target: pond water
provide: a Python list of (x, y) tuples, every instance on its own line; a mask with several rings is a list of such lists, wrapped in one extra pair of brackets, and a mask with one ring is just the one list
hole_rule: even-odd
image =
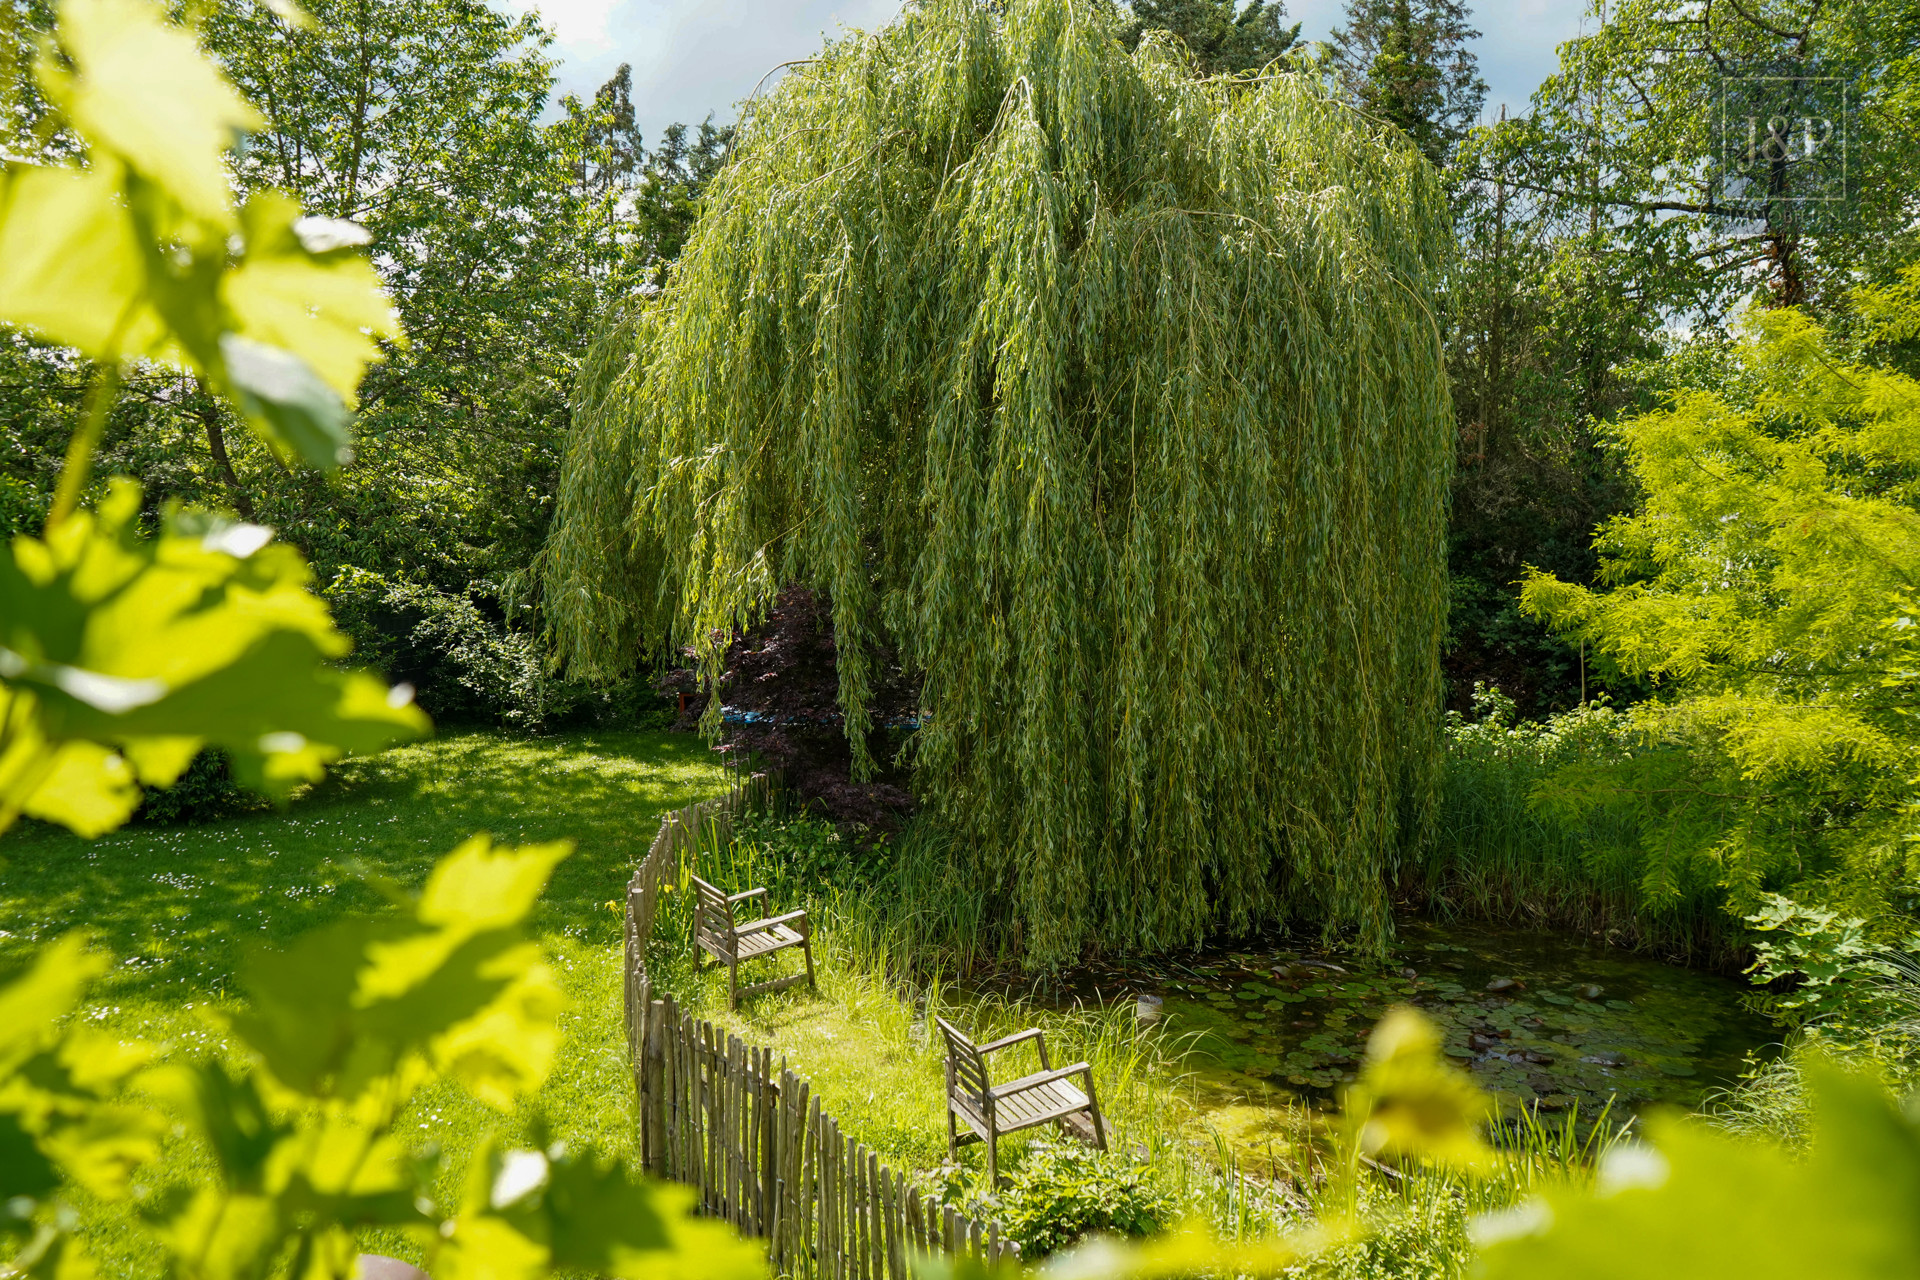
[(1161, 997), (1157, 1031), (1184, 1049), (1184, 1066), (1208, 1110), (1324, 1102), (1354, 1078), (1374, 1022), (1393, 1004), (1412, 1004), (1436, 1022), (1445, 1037), (1445, 1051), (1504, 1105), (1593, 1117), (1611, 1102), (1615, 1116), (1652, 1102), (1692, 1108), (1739, 1077), (1749, 1052), (1765, 1052), (1779, 1034), (1766, 1019), (1744, 1008), (1740, 998), (1751, 989), (1738, 980), (1661, 963), (1571, 935), (1479, 924), (1402, 921), (1392, 958), (1380, 963), (1284, 944), (1083, 973), (1074, 980), (1080, 998)]

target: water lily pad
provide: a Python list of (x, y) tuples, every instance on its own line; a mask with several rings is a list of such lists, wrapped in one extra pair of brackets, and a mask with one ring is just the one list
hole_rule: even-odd
[[(1184, 964), (1185, 973), (1149, 979), (1150, 967), (1100, 971), (1097, 987), (1166, 990), (1168, 1044), (1192, 1044), (1189, 1068), (1202, 1094), (1235, 1099), (1231, 1106), (1281, 1107), (1275, 1091), (1297, 1090), (1318, 1105), (1354, 1072), (1374, 1022), (1391, 1002), (1413, 1001), (1442, 1029), (1447, 1054), (1487, 1090), (1589, 1123), (1612, 1097), (1619, 1116), (1641, 1101), (1696, 1106), (1707, 1088), (1730, 1082), (1741, 1068), (1740, 1056), (1774, 1034), (1739, 1005), (1740, 985), (1589, 943), (1576, 936), (1472, 925), (1405, 921), (1401, 956), (1379, 962), (1343, 961), (1344, 969), (1330, 969), (1314, 950), (1262, 952), (1233, 963)], [(1466, 941), (1485, 939), (1475, 947), (1455, 947), (1452, 934)], [(1511, 979), (1511, 986), (1487, 990), (1496, 976)]]

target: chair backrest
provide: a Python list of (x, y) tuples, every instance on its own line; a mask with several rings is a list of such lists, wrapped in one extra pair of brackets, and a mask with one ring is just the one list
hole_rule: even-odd
[(985, 1058), (976, 1045), (964, 1034), (943, 1018), (936, 1016), (935, 1020), (945, 1038), (956, 1088), (975, 1098), (984, 1108), (991, 1086)]
[(733, 942), (734, 922), (731, 905), (721, 890), (696, 876), (691, 876), (691, 880), (695, 893), (695, 925), (697, 937), (722, 945), (731, 946)]

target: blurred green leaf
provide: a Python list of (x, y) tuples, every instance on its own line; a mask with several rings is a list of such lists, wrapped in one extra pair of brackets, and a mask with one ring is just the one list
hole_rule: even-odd
[(267, 191), (253, 195), (239, 213), (246, 243), (245, 257), (223, 282), (223, 299), (240, 337), (296, 354), (343, 403), (351, 404), (365, 366), (380, 355), (376, 337), (399, 338), (399, 325), (375, 271), (357, 247), (354, 224), (340, 223), (318, 228), (302, 217), (298, 204), (279, 192)]
[(548, 1151), (483, 1151), (473, 1171), (466, 1209), (458, 1219), (435, 1271), (446, 1280), (504, 1280), (508, 1277), (538, 1276), (559, 1268), (612, 1277), (718, 1280), (766, 1275), (764, 1246), (739, 1236), (722, 1222), (692, 1216), (696, 1194), (691, 1188), (637, 1178), (620, 1163), (605, 1163), (556, 1147)]
[(1481, 1137), (1481, 1127), (1492, 1114), (1492, 1103), (1476, 1085), (1442, 1056), (1440, 1036), (1431, 1023), (1414, 1009), (1400, 1005), (1389, 1011), (1372, 1033), (1359, 1082), (1347, 1093), (1345, 1107), (1352, 1140), (1366, 1156), (1417, 1157), (1460, 1168), (1485, 1168), (1493, 1155)]
[(342, 464), (351, 458), (347, 409), (338, 395), (321, 380), (305, 362), (285, 350), (229, 333), (221, 337), (220, 346), (228, 381), (244, 414), (267, 424), (269, 436), (287, 444), (308, 461), (324, 468)]
[(168, 1066), (150, 1073), (140, 1081), (144, 1091), (168, 1103), (177, 1114), (184, 1116), (212, 1153), (225, 1186), (243, 1192), (257, 1193), (265, 1189), (267, 1163), (277, 1143), (293, 1130), (283, 1119), (275, 1118), (251, 1077), (232, 1075), (223, 1063), (205, 1062), (189, 1066)]
[(1614, 1280), (1683, 1276), (1693, 1280), (1893, 1280), (1920, 1276), (1920, 1121), (1900, 1111), (1877, 1081), (1828, 1068), (1810, 1071), (1815, 1100), (1813, 1149), (1804, 1161), (1773, 1145), (1736, 1140), (1699, 1122), (1669, 1118), (1649, 1125), (1653, 1146), (1617, 1148), (1603, 1161), (1595, 1191), (1558, 1190), (1497, 1218), (1481, 1219), (1477, 1234), (1486, 1243), (1483, 1274), (1492, 1280), (1544, 1276)]
[(284, 952), (261, 951), (248, 966), (245, 982), (252, 1004), (231, 1023), (281, 1083), (309, 1096), (349, 1098), (402, 1070), (408, 1061), (430, 1062), (492, 1105), (505, 1107), (544, 1080), (558, 1042), (557, 1018), (564, 1003), (557, 984), (519, 928), (558, 861), (572, 849), (566, 842), (496, 850), (485, 837), (474, 837), (436, 865), (410, 919), (348, 920), (305, 936)]
[(35, 1196), (35, 1190), (6, 1190), (17, 1181), (41, 1182), (48, 1167), (103, 1199), (123, 1194), (132, 1171), (157, 1157), (165, 1120), (147, 1109), (117, 1100), (122, 1082), (151, 1058), (151, 1047), (135, 1042), (121, 1042), (98, 1032), (69, 1029), (66, 1024), (89, 983), (109, 966), (106, 956), (87, 950), (85, 935), (75, 931), (42, 951), (27, 972), (0, 990), (0, 1178), (0, 1202), (15, 1194)]
[(73, 66), (72, 74), (43, 58), (40, 64), (43, 87), (96, 149), (104, 148), (166, 191), (190, 216), (224, 226), (232, 223), (231, 192), (223, 155), (238, 131), (259, 128), (263, 122), (204, 55), (189, 32), (167, 21), (163, 10), (144, 0), (61, 0), (57, 38)]
[(320, 776), (324, 764), (344, 753), (373, 751), (426, 729), (425, 716), (370, 675), (338, 671), (332, 664), (348, 647), (308, 588), (308, 571), (295, 550), (270, 542), (270, 531), (203, 516), (172, 515), (158, 540), (138, 536), (139, 491), (118, 481), (97, 513), (78, 513), (40, 540), (18, 537), (0, 558), (0, 696), (10, 714), (8, 734), (0, 740), (0, 829), (22, 810), (91, 835), (118, 825), (138, 802), (137, 782), (170, 784), (203, 744), (223, 747), (243, 784), (276, 796)]
[(17, 1116), (0, 1111), (0, 1220), (9, 1214), (8, 1205), (18, 1197), (37, 1200), (58, 1185), (53, 1166), (37, 1148)]
[(88, 950), (85, 932), (68, 933), (36, 954), (30, 969), (0, 990), (0, 1071), (10, 1070), (27, 1058), (53, 1043), (59, 1022), (75, 1008), (88, 985), (109, 967), (107, 956)]
[(154, 1237), (175, 1263), (172, 1272), (184, 1280), (247, 1280), (267, 1274), (272, 1258), (281, 1251), (286, 1232), (277, 1204), (268, 1196), (253, 1194), (229, 1194), (211, 1186), (201, 1186), (187, 1193), (177, 1205), (171, 1202), (156, 1207), (151, 1226)]
[(86, 171), (25, 167), (0, 173), (0, 258), (8, 267), (0, 276), (0, 317), (102, 359), (130, 353), (178, 359), (178, 353), (145, 295), (145, 265), (123, 197), (119, 166), (104, 157)]

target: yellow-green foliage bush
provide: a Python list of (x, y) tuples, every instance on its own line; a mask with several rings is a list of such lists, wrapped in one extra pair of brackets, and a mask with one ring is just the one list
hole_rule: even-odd
[(1753, 912), (1769, 890), (1786, 889), (1872, 922), (1884, 943), (1902, 935), (1920, 889), (1915, 777), (1920, 777), (1920, 722), (1914, 715), (1920, 675), (1920, 607), (1920, 383), (1895, 366), (1892, 346), (1920, 329), (1920, 266), (1897, 287), (1864, 290), (1855, 300), (1860, 332), (1845, 342), (1796, 310), (1757, 312), (1718, 357), (1690, 364), (1692, 375), (1665, 407), (1619, 424), (1616, 437), (1645, 496), (1637, 509), (1604, 525), (1599, 542), (1610, 587), (1595, 590), (1533, 573), (1523, 588), (1526, 607), (1660, 690), (1629, 714), (1637, 748), (1621, 760), (1569, 764), (1540, 792), (1543, 805), (1574, 816), (1612, 811), (1638, 827), (1644, 889), (1653, 902), (1669, 901), (1700, 874), (1723, 884), (1736, 911)]

